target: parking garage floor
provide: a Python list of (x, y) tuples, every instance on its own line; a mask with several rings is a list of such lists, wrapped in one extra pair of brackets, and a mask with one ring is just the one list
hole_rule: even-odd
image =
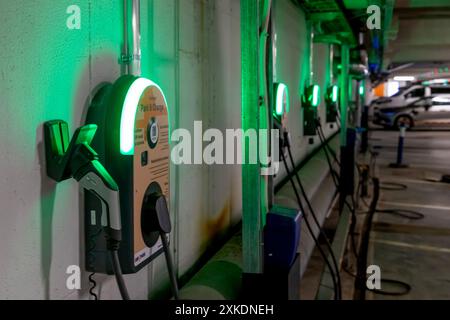
[[(378, 205), (378, 209), (406, 209), (422, 212), (425, 217), (420, 220), (413, 220), (389, 214), (379, 213), (375, 216), (372, 230), (368, 263), (380, 266), (382, 277), (407, 282), (412, 288), (408, 294), (400, 296), (392, 296), (369, 293), (367, 299), (450, 299), (450, 184), (439, 182), (443, 174), (450, 174), (450, 131), (437, 131), (411, 131), (406, 134), (404, 162), (410, 165), (408, 169), (389, 169), (389, 164), (395, 161), (398, 132), (392, 131), (371, 131), (371, 145), (378, 154), (377, 159), (378, 176), (382, 182), (393, 182), (406, 185), (407, 190), (382, 190)], [(403, 289), (382, 283), (382, 290), (397, 291)]]
[[(369, 246), (368, 265), (376, 265), (381, 268), (381, 278), (397, 280), (407, 283), (411, 288), (408, 294), (395, 296), (377, 294), (367, 291), (366, 298), (372, 300), (386, 299), (390, 300), (403, 299), (450, 299), (450, 184), (440, 182), (443, 174), (450, 174), (450, 130), (444, 131), (435, 129), (427, 131), (419, 130), (407, 132), (404, 152), (404, 162), (410, 166), (404, 169), (392, 169), (388, 165), (396, 160), (398, 133), (394, 131), (375, 130), (371, 132), (371, 142), (372, 150), (377, 153), (375, 174), (379, 177), (383, 187), (381, 191), (377, 209), (381, 210), (390, 209), (412, 210), (424, 214), (424, 219), (414, 220), (386, 213), (377, 213), (374, 218)], [(301, 298), (307, 300), (314, 299), (324, 266), (322, 258), (315, 249), (301, 282)], [(344, 262), (344, 267), (341, 273), (343, 288), (343, 298), (347, 300), (354, 298), (354, 283), (355, 261), (352, 252), (348, 249)], [(405, 287), (382, 282), (382, 291), (398, 292), (405, 291)], [(327, 224), (332, 230), (336, 222), (336, 218), (330, 218)], [(389, 182), (405, 185), (407, 189), (397, 190), (386, 189), (400, 189), (399, 186), (389, 185)], [(361, 203), (359, 210), (361, 217), (368, 209)]]

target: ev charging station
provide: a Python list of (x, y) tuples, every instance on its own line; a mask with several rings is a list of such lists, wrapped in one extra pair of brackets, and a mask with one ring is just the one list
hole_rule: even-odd
[[(303, 212), (298, 209), (279, 206), (275, 204), (269, 210), (264, 231), (264, 280), (270, 290), (264, 289), (269, 296), (278, 297), (283, 296), (289, 299), (299, 299), (299, 294), (298, 288), (291, 284), (299, 283), (300, 279), (300, 255), (297, 253), (300, 240), (301, 223), (303, 216)], [(287, 115), (290, 110), (289, 100), (290, 101), (288, 86), (282, 83), (274, 83), (274, 89), (275, 97), (272, 109), (274, 128), (280, 130), (279, 146), (280, 158), (285, 159), (285, 150), (289, 145), (289, 136), (287, 128)]]
[(44, 127), (46, 144), (47, 170), (49, 176), (59, 182), (72, 177), (79, 181), (84, 190), (85, 267), (88, 272), (115, 275), (123, 298), (129, 299), (122, 275), (138, 272), (164, 251), (174, 296), (178, 298), (178, 288), (168, 241), (168, 234), (172, 231), (168, 206), (170, 187), (169, 182), (170, 154), (169, 139), (170, 135), (168, 106), (163, 93), (157, 84), (145, 78), (128, 75), (120, 77), (114, 84), (108, 84), (101, 88), (95, 96), (88, 111), (86, 125), (76, 131), (69, 145), (68, 123), (58, 120), (47, 122)]
[[(122, 275), (136, 273), (164, 252), (174, 299), (178, 299), (178, 286), (169, 245), (169, 235), (172, 229), (168, 205), (170, 194), (170, 129), (169, 112), (166, 99), (160, 87), (152, 81), (141, 76), (140, 19), (140, 1), (124, 1), (124, 44), (120, 61), (123, 65), (123, 76), (111, 84), (106, 84), (98, 90), (91, 102), (86, 116), (86, 125), (76, 130), (74, 137), (70, 142), (68, 125), (64, 121), (56, 120), (45, 123), (44, 130), (48, 176), (58, 182), (72, 178), (77, 179), (84, 191), (83, 201), (85, 269), (92, 274), (88, 277), (92, 285), (89, 292), (97, 299), (93, 291), (95, 283), (92, 278), (95, 273), (115, 275), (122, 298), (128, 301), (129, 295)], [(133, 39), (131, 55), (129, 39)]]
[(302, 104), (304, 112), (304, 136), (316, 136), (316, 120), (318, 116), (317, 109), (320, 103), (320, 87), (317, 85), (311, 85), (305, 89), (305, 91), (302, 97)]
[[(113, 84), (107, 85), (101, 89), (94, 98), (88, 112), (87, 123), (97, 125), (99, 129), (92, 142), (106, 168), (116, 180), (120, 188), (121, 213), (122, 219), (122, 242), (119, 254), (124, 274), (135, 273), (144, 267), (161, 252), (162, 246), (155, 221), (158, 199), (165, 199), (161, 205), (169, 202), (169, 174), (170, 160), (168, 107), (163, 93), (157, 84), (147, 79), (128, 75), (122, 77)], [(110, 274), (112, 271), (106, 258), (103, 237), (95, 237), (100, 227), (99, 206), (97, 198), (87, 191), (85, 197), (85, 241), (92, 244), (95, 249), (86, 250), (86, 270), (94, 272), (102, 272)]]
[(326, 113), (326, 122), (328, 123), (332, 123), (336, 122), (337, 118), (339, 90), (338, 86), (334, 85), (330, 86), (329, 86), (327, 90), (325, 95)]

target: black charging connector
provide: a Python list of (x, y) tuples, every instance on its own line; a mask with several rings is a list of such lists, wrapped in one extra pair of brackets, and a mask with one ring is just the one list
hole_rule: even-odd
[(157, 239), (160, 238), (161, 240), (165, 256), (173, 295), (175, 300), (179, 300), (179, 292), (177, 279), (174, 268), (174, 265), (167, 236), (171, 233), (172, 229), (167, 201), (164, 195), (160, 192), (153, 192), (146, 195), (142, 209), (141, 224), (141, 229), (145, 244), (149, 247), (154, 246)]
[[(44, 123), (44, 137), (45, 141), (47, 173), (49, 177), (58, 182), (73, 178), (80, 183), (82, 187), (97, 198), (102, 203), (100, 211), (101, 225), (104, 231), (106, 240), (106, 245), (111, 257), (110, 261), (123, 299), (129, 300), (128, 292), (124, 282), (118, 256), (118, 252), (122, 238), (122, 233), (119, 198), (119, 190), (118, 186), (107, 170), (99, 161), (98, 155), (90, 145), (93, 139), (97, 129), (97, 125), (88, 125), (78, 128), (75, 132), (71, 140), (69, 140), (68, 124), (64, 121), (60, 120), (55, 120)], [(90, 238), (89, 245), (94, 241)], [(90, 276), (91, 284), (93, 280)]]

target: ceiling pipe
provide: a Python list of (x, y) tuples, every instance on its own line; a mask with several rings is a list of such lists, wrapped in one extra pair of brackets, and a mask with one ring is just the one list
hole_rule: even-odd
[(123, 42), (122, 51), (120, 59), (120, 63), (122, 67), (122, 74), (129, 74), (129, 65), (130, 57), (129, 53), (128, 32), (128, 0), (123, 0)]
[[(140, 0), (123, 0), (123, 44), (120, 62), (123, 65), (122, 74), (129, 74), (137, 76), (141, 76), (141, 32), (140, 27), (141, 23), (140, 16)], [(130, 47), (130, 39), (132, 43)]]
[(350, 65), (350, 69), (349, 71), (351, 75), (355, 77), (359, 80), (361, 80), (369, 76), (368, 57), (367, 52), (364, 45), (364, 34), (361, 32), (358, 37), (358, 41), (359, 53), (361, 63), (357, 64), (354, 64)]
[(349, 66), (349, 74), (356, 78), (361, 80), (369, 76), (369, 72), (367, 66), (366, 66), (362, 64), (353, 64)]
[(368, 56), (365, 44), (364, 43), (364, 33), (360, 32), (359, 37), (360, 55), (361, 63), (367, 67), (368, 70), (369, 61), (368, 63)]
[(133, 56), (131, 64), (131, 68), (130, 72), (132, 75), (139, 76), (141, 75), (141, 33), (140, 4), (140, 0), (132, 0), (132, 28), (133, 50)]

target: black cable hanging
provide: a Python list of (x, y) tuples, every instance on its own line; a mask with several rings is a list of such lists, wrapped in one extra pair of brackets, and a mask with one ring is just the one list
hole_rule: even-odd
[(292, 186), (299, 206), (304, 215), (304, 220), (306, 224), (308, 230), (314, 242), (325, 262), (330, 272), (332, 278), (333, 286), (334, 290), (335, 300), (340, 300), (341, 298), (338, 288), (338, 284), (336, 278), (335, 272), (329, 261), (318, 240), (315, 236), (312, 228), (305, 213), (304, 207), (297, 189), (291, 175), (290, 170), (287, 163), (286, 158), (282, 150), (281, 149), (280, 153), (282, 157), (283, 163)]
[(289, 137), (285, 136), (286, 145), (291, 164), (294, 169), (294, 174), (296, 178), (297, 184), (299, 185), (300, 189), (309, 209), (309, 211), (315, 223), (324, 239), (333, 263), (337, 277), (337, 282), (339, 297), (342, 297), (342, 288), (341, 281), (340, 272), (337, 260), (335, 256), (331, 245), (328, 238), (319, 222), (311, 203), (308, 198), (306, 191), (297, 171), (295, 169), (295, 163), (293, 159), (290, 142), (289, 141)]

